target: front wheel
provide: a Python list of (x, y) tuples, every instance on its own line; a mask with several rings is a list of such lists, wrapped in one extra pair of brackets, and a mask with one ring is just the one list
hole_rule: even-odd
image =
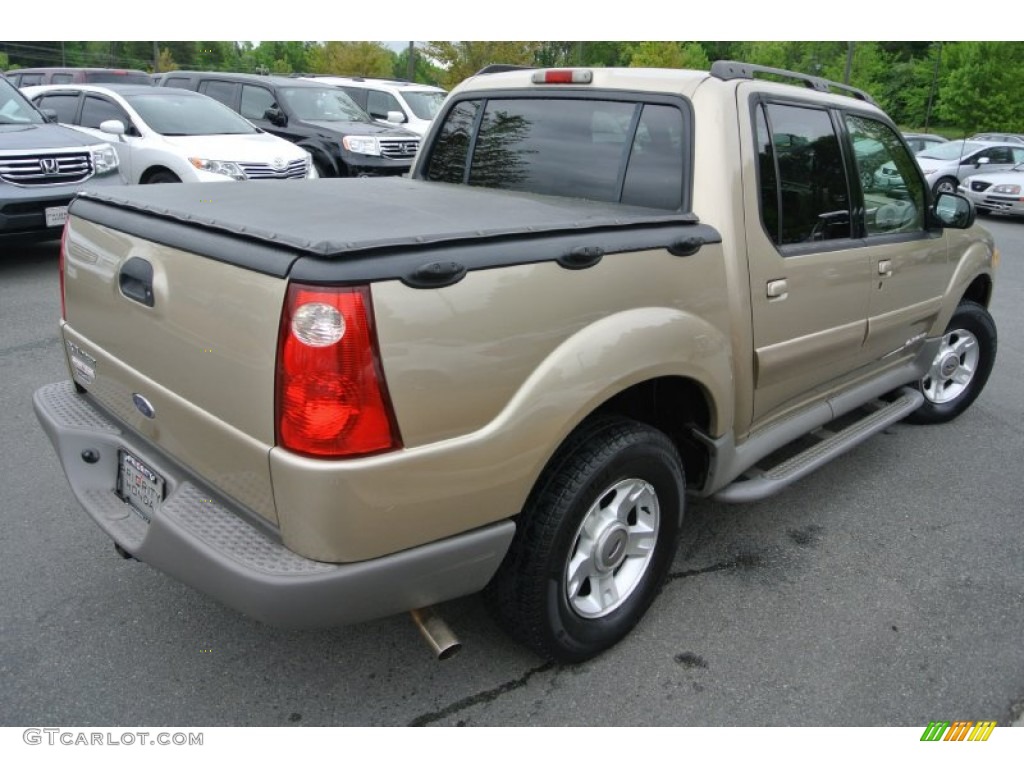
[(994, 363), (997, 345), (997, 331), (991, 316), (983, 306), (965, 300), (956, 309), (927, 372), (918, 385), (925, 399), (924, 403), (906, 419), (912, 423), (929, 424), (943, 423), (954, 419), (970, 406), (984, 388)]
[(943, 193), (956, 193), (958, 184), (957, 178), (952, 177), (941, 177), (935, 184), (933, 190), (936, 195)]
[(680, 458), (672, 442), (662, 432), (632, 420), (604, 419), (584, 426), (568, 440), (544, 472), (522, 513), (511, 548), (484, 596), (500, 624), (514, 637), (543, 656), (560, 662), (579, 663), (617, 643), (635, 626), (658, 593), (674, 557), (682, 519), (685, 483)]

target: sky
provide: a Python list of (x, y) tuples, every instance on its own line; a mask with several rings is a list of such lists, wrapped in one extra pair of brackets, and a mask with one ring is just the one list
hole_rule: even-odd
[[(726, 6), (719, 3), (666, 4), (665, 0), (630, 0), (626, 3), (586, 2), (557, 3), (550, 0), (514, 0), (486, 5), (458, 0), (436, 3), (408, 0), (389, 0), (386, 13), (348, 11), (334, 0), (307, 0), (300, 11), (289, 13), (286, 6), (253, 4), (268, 11), (239, 15), (237, 4), (217, 4), (204, 0), (173, 0), (174, 13), (160, 13), (158, 28), (161, 39), (268, 40), (307, 40), (311, 39), (378, 40), (406, 37), (406, 42), (390, 42), (390, 46), (404, 47), (410, 37), (419, 40), (666, 40), (830, 40), (838, 33), (855, 40), (965, 39), (960, 14), (931, 14), (922, 22), (919, 9), (912, 3), (894, 3), (889, 0), (859, 0), (855, 14), (833, 12), (820, 0), (780, 0), (767, 6), (758, 0), (734, 0)], [(46, 6), (46, 23), (41, 27), (38, 13), (30, 4), (5, 3), (3, 25), (5, 38), (15, 40), (148, 39), (155, 33), (153, 16), (103, 12), (80, 0), (50, 0)]]

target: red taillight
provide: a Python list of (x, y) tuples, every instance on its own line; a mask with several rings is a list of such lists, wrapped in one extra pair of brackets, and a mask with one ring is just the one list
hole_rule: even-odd
[(593, 74), (591, 70), (581, 69), (565, 69), (563, 70), (538, 70), (533, 73), (531, 77), (533, 83), (538, 84), (588, 84), (592, 82)]
[(61, 316), (63, 320), (67, 320), (66, 313), (65, 286), (65, 263), (69, 224), (69, 220), (65, 220), (62, 232), (59, 259), (59, 284), (61, 308)]
[(292, 284), (288, 289), (279, 335), (276, 398), (277, 443), (288, 450), (315, 457), (351, 457), (383, 452), (401, 447), (398, 433), (383, 377), (372, 320), (372, 308), (369, 287), (317, 287)]

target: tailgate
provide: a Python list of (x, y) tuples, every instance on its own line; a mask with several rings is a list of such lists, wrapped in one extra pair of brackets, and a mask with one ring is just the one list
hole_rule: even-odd
[[(73, 376), (98, 402), (136, 431), (219, 490), (272, 522), (276, 521), (267, 455), (274, 442), (274, 395), (277, 340), (286, 280), (249, 270), (162, 245), (72, 216), (68, 226), (64, 270), (66, 309), (65, 346)], [(132, 400), (136, 394), (152, 404), (152, 419)]]

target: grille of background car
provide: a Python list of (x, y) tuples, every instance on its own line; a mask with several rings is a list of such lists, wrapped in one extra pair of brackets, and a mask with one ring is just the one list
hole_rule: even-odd
[(284, 169), (278, 170), (266, 163), (248, 163), (242, 162), (238, 163), (249, 180), (303, 178), (307, 175), (309, 168), (307, 159), (299, 159), (289, 162)]
[(382, 138), (380, 141), (381, 153), (384, 157), (396, 159), (410, 158), (414, 157), (419, 147), (419, 139), (393, 138)]
[(971, 181), (970, 186), (971, 190), (977, 192), (981, 192), (989, 188), (992, 185), (988, 182), (982, 181)]
[[(61, 154), (47, 153), (24, 155), (0, 155), (0, 179), (9, 183), (25, 186), (35, 186), (53, 184), (75, 183), (83, 181), (92, 176), (93, 169), (89, 152)], [(56, 161), (56, 170), (48, 174), (44, 169), (45, 161)]]

